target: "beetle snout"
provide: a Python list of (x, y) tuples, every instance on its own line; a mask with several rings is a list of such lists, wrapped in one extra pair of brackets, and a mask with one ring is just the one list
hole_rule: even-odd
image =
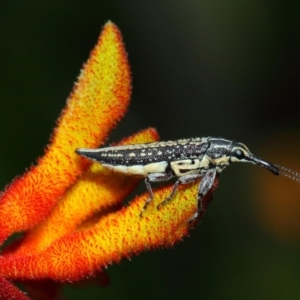
[(270, 163), (255, 156), (251, 154), (250, 154), (248, 158), (249, 162), (250, 162), (257, 165), (265, 168), (272, 172), (273, 174), (278, 175), (280, 174), (279, 168), (273, 164)]

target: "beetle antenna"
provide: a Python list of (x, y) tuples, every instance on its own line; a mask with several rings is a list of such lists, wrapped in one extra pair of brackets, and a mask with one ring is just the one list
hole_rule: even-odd
[(279, 170), (279, 174), (291, 179), (299, 183), (300, 183), (300, 173), (291, 169), (281, 166), (276, 165), (276, 166)]

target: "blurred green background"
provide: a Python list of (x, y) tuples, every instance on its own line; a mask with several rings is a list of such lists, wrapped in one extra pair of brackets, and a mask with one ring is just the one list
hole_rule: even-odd
[[(296, 147), (293, 139), (300, 139), (300, 104), (299, 100), (300, 58), (300, 1), (209, 1), (136, 1), (48, 1), (14, 1), (2, 0), (0, 14), (0, 73), (1, 79), (0, 100), (0, 182), (2, 190), (16, 175), (23, 173), (41, 155), (83, 63), (96, 42), (102, 26), (109, 19), (116, 23), (122, 31), (133, 73), (133, 96), (129, 112), (110, 138), (115, 141), (148, 126), (157, 127), (162, 139), (173, 139), (196, 136), (219, 136), (244, 142), (257, 155), (266, 158), (277, 153), (277, 164), (285, 164), (286, 154), (277, 150), (276, 143), (287, 149)], [(183, 241), (172, 248), (148, 252), (107, 268), (112, 282), (108, 288), (92, 287), (85, 289), (65, 288), (65, 295), (72, 299), (300, 299), (300, 236), (292, 239), (265, 226), (256, 203), (258, 195), (256, 188), (261, 185), (260, 174), (273, 177), (264, 170), (254, 166), (235, 165), (223, 173), (213, 202), (200, 225)], [(286, 179), (274, 177), (274, 186), (280, 186)], [(300, 186), (295, 183), (292, 188), (299, 193)], [(294, 168), (300, 160), (296, 151)], [(277, 142), (268, 145), (270, 138)], [(290, 138), (282, 139), (287, 134)]]

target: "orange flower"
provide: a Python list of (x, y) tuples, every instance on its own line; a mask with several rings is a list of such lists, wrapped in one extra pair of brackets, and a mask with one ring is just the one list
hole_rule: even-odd
[[(143, 195), (135, 198), (128, 207), (122, 207), (122, 201), (136, 186), (140, 179), (112, 172), (75, 154), (74, 149), (81, 147), (97, 148), (104, 143), (110, 131), (125, 113), (128, 105), (131, 91), (131, 80), (127, 57), (118, 28), (109, 21), (105, 26), (97, 44), (82, 71), (54, 132), (51, 142), (44, 156), (38, 160), (37, 166), (31, 168), (27, 173), (13, 181), (3, 193), (0, 200), (0, 243), (16, 232), (24, 232), (24, 236), (4, 248), (0, 257), (0, 299), (29, 299), (26, 295), (15, 287), (10, 281), (21, 281), (31, 296), (40, 299), (54, 299), (59, 282), (84, 280), (93, 275), (103, 277), (101, 270), (109, 264), (145, 250), (161, 246), (170, 246), (187, 234), (189, 226), (187, 221), (196, 209), (197, 184), (181, 186), (173, 200), (159, 211), (155, 207), (170, 194), (172, 186), (161, 188), (155, 191), (155, 197), (141, 219), (140, 212), (148, 196), (147, 192)], [(159, 137), (154, 129), (149, 128), (121, 141), (120, 144), (142, 143), (156, 141)], [(218, 182), (204, 200), (204, 206), (207, 205)]]

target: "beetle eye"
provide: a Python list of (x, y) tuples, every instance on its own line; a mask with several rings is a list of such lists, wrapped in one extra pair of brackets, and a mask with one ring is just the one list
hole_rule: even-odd
[(245, 157), (245, 155), (243, 151), (239, 149), (236, 149), (234, 152), (234, 156), (239, 159), (241, 159)]

